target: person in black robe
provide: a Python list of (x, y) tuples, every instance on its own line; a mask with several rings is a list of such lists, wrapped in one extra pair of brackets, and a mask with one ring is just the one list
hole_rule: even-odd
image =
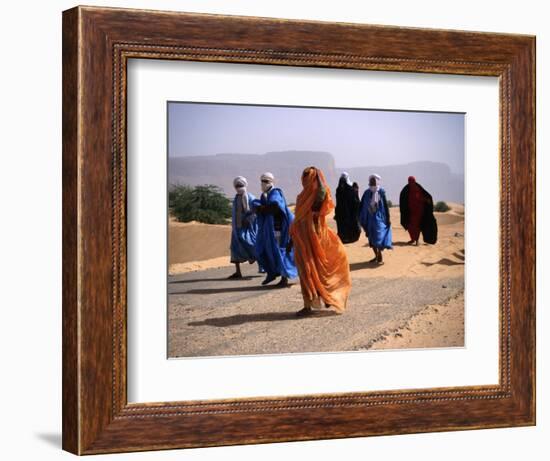
[(401, 191), (399, 201), (401, 220), (401, 224), (409, 233), (411, 239), (408, 243), (418, 245), (419, 237), (421, 233), (425, 243), (432, 244), (436, 244), (438, 230), (436, 220), (433, 213), (433, 201), (432, 197), (416, 180), (413, 176), (409, 176), (408, 183)]
[(344, 172), (341, 176), (336, 191), (336, 197), (335, 218), (337, 225), (337, 232), (340, 239), (344, 244), (356, 242), (359, 238), (361, 233), (359, 222), (359, 217), (360, 201), (358, 191), (358, 187), (354, 189), (348, 173)]

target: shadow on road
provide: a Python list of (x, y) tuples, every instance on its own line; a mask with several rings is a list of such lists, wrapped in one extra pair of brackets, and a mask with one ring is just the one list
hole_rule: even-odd
[(370, 269), (375, 269), (381, 266), (375, 262), (367, 261), (363, 262), (359, 262), (350, 264), (350, 271), (353, 271), (365, 269), (369, 268)]
[(430, 267), (434, 265), (444, 265), (449, 266), (460, 265), (464, 265), (464, 262), (457, 262), (447, 258), (443, 258), (438, 261), (433, 263), (427, 262), (422, 262), (422, 264), (428, 267)]
[(307, 318), (311, 318), (335, 316), (339, 315), (333, 311), (327, 311), (316, 311), (315, 314), (309, 317), (297, 317), (295, 312), (273, 312), (253, 314), (238, 314), (230, 316), (206, 319), (202, 321), (190, 322), (186, 325), (191, 326), (208, 326), (223, 327), (240, 325), (251, 322), (285, 321), (286, 320), (301, 320)]
[(259, 285), (255, 286), (241, 286), (233, 287), (215, 288), (193, 289), (181, 292), (176, 292), (170, 293), (171, 295), (186, 294), (216, 294), (229, 293), (242, 292), (261, 291), (265, 291), (277, 289), (281, 289), (288, 288), (294, 284), (290, 284), (285, 287), (280, 287), (276, 285), (266, 286)]
[(186, 280), (175, 280), (168, 282), (171, 284), (189, 283), (206, 282), (211, 282), (226, 281), (228, 282), (249, 281), (255, 278), (260, 278), (260, 275), (253, 276), (244, 276), (240, 279), (229, 279), (228, 277), (212, 278), (202, 278)]
[[(392, 242), (393, 247), (394, 246), (401, 247), (415, 246), (406, 242)], [(419, 247), (421, 243), (419, 240)]]

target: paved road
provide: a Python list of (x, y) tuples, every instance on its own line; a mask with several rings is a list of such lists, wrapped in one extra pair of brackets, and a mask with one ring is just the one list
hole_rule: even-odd
[(352, 277), (352, 288), (347, 311), (342, 315), (338, 315), (327, 309), (322, 309), (316, 317), (296, 318), (295, 313), (303, 306), (298, 281), (289, 288), (261, 287), (263, 276), (255, 272), (255, 266), (245, 266), (243, 273), (246, 277), (243, 281), (225, 280), (233, 272), (231, 267), (220, 268), (171, 276), (169, 282), (169, 357), (178, 357), (263, 354), (302, 352), (347, 351), (366, 349), (378, 338), (402, 325), (430, 304), (441, 304), (463, 291), (464, 287), (463, 277), (442, 279), (404, 278), (393, 279), (377, 277)]

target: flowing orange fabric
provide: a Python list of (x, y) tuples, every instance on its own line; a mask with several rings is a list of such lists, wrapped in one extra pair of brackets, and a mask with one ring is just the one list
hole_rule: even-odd
[[(344, 246), (335, 232), (326, 223), (326, 216), (334, 209), (334, 205), (329, 188), (322, 172), (314, 167), (305, 168), (302, 178), (303, 190), (298, 196), (295, 211), (295, 218), (290, 228), (290, 234), (294, 245), (295, 261), (298, 270), (303, 298), (305, 307), (321, 307), (321, 301), (328, 305), (333, 306), (336, 311), (342, 312), (346, 309), (347, 301), (351, 287), (351, 280), (347, 255)], [(319, 212), (313, 211), (314, 206)], [(325, 192), (323, 198), (323, 188)]]

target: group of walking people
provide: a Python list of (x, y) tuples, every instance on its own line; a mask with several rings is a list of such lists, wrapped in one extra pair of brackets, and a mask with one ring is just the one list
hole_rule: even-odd
[[(283, 191), (276, 186), (273, 174), (265, 173), (260, 176), (262, 194), (259, 199), (247, 191), (247, 179), (239, 175), (233, 182), (236, 192), (233, 202), (231, 247), (231, 262), (235, 264), (236, 271), (229, 279), (242, 279), (241, 264), (258, 262), (259, 272), (267, 274), (261, 285), (266, 285), (279, 278), (277, 285), (281, 287), (288, 286), (289, 280), (299, 276), (304, 306), (296, 315), (301, 316), (310, 315), (323, 306), (342, 314), (346, 308), (351, 286), (350, 268), (344, 245), (358, 240), (363, 229), (374, 254), (373, 263), (383, 264), (382, 251), (392, 248), (392, 231), (389, 208), (385, 190), (381, 186), (381, 177), (375, 174), (370, 176), (368, 187), (359, 200), (359, 186), (351, 181), (348, 173), (342, 173), (336, 192), (336, 205), (333, 200), (330, 189), (321, 170), (313, 166), (304, 169), (301, 178), (303, 189), (297, 197), (294, 214), (288, 207)], [(418, 245), (420, 232), (427, 243), (435, 243), (437, 236), (437, 226), (433, 213), (433, 198), (411, 176), (400, 194), (401, 225), (408, 230), (411, 239), (409, 243)], [(327, 216), (334, 211), (337, 225), (337, 233), (327, 225)]]

